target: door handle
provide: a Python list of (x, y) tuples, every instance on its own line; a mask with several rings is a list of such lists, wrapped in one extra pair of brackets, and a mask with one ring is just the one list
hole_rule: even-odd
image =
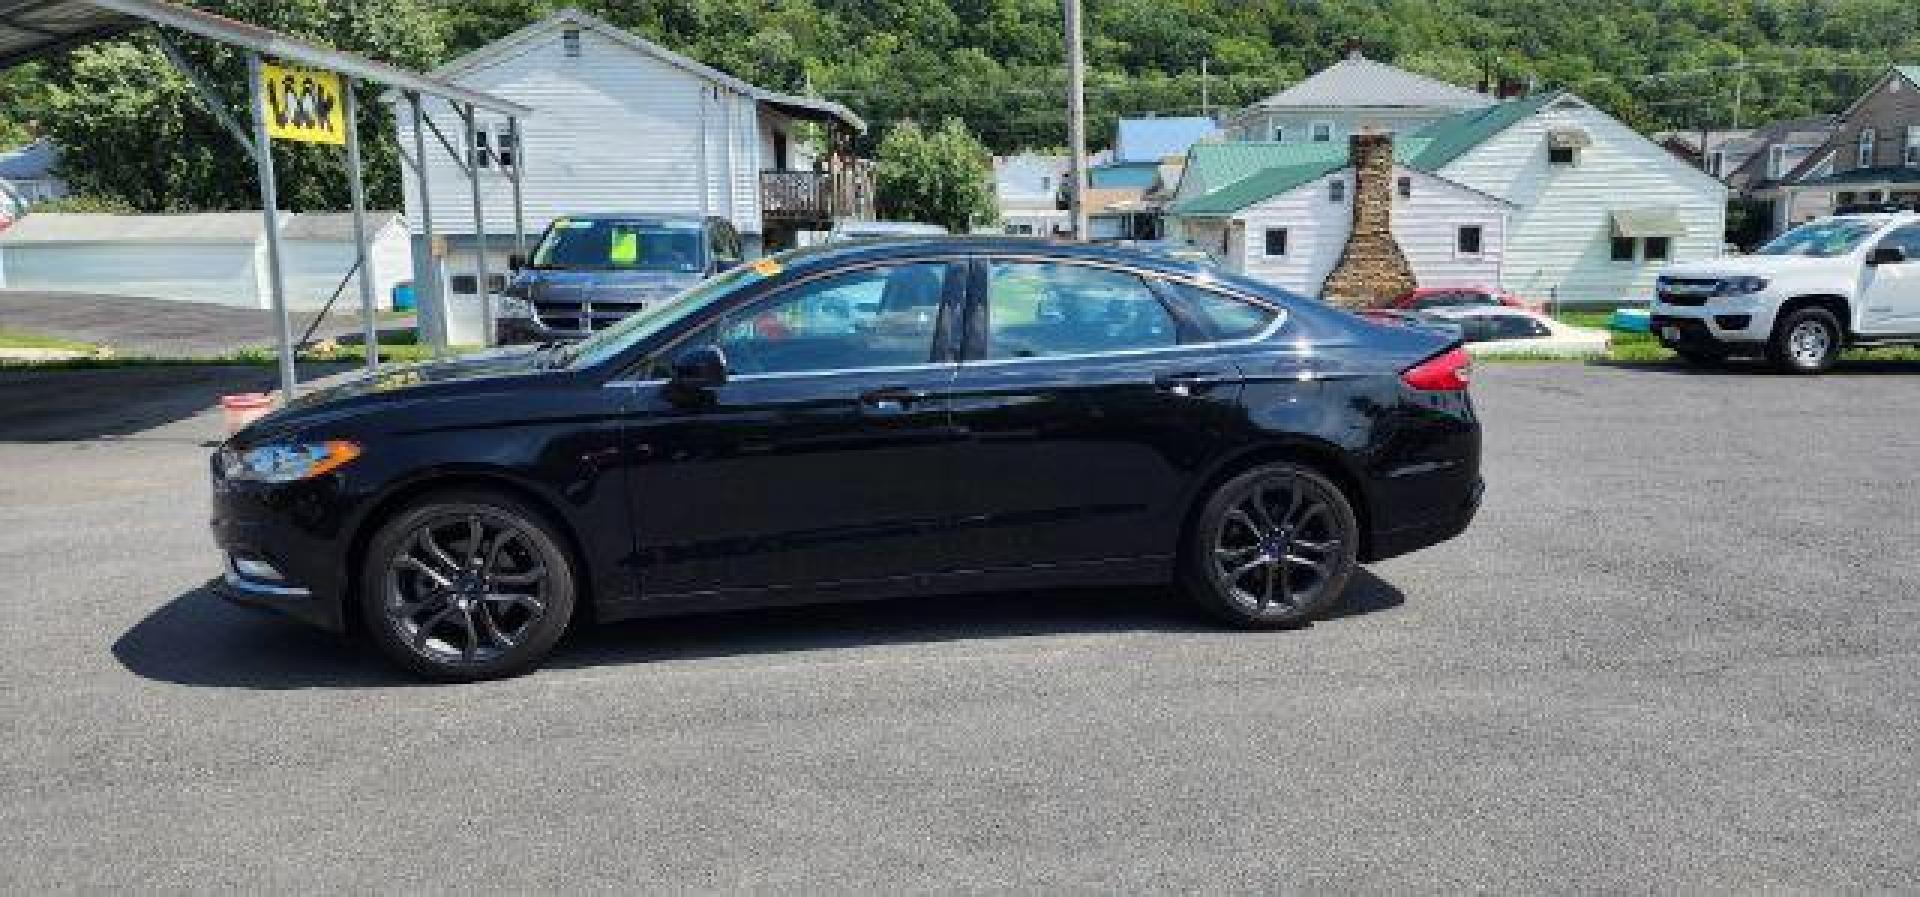
[(927, 392), (901, 387), (888, 387), (869, 391), (861, 394), (859, 400), (862, 409), (870, 413), (883, 414), (897, 414), (906, 412), (914, 406), (927, 400), (929, 396)]
[(1227, 378), (1217, 371), (1187, 371), (1157, 374), (1152, 381), (1156, 389), (1182, 396), (1190, 395), (1197, 391), (1226, 382)]

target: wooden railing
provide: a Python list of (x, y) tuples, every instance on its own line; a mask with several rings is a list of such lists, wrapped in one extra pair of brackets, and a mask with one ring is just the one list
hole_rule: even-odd
[(823, 222), (846, 218), (870, 218), (872, 214), (872, 185), (865, 165), (855, 168), (840, 168), (829, 171), (762, 171), (760, 177), (763, 216), (773, 220)]

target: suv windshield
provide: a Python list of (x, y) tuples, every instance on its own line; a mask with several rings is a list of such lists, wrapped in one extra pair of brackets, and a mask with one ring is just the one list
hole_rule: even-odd
[(1870, 235), (1880, 229), (1878, 223), (1857, 219), (1830, 219), (1808, 223), (1790, 230), (1755, 250), (1754, 255), (1795, 256), (1829, 258), (1844, 255), (1854, 250)]
[(555, 220), (536, 248), (530, 264), (537, 269), (622, 270), (697, 273), (704, 267), (702, 226), (699, 222), (634, 219), (562, 219)]
[(649, 304), (611, 326), (582, 341), (565, 347), (554, 365), (581, 368), (596, 365), (661, 332), (684, 318), (740, 289), (762, 280), (764, 276), (755, 264), (735, 268), (717, 277), (705, 281), (667, 300)]

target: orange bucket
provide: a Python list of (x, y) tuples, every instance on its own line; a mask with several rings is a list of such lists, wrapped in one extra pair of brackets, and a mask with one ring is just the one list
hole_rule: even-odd
[(244, 393), (232, 395), (222, 396), (220, 400), (226, 432), (228, 436), (232, 436), (249, 424), (273, 411), (278, 403), (276, 398), (270, 393)]

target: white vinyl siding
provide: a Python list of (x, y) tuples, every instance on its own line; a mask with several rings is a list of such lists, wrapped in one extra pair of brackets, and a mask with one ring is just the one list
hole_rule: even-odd
[[(1305, 295), (1317, 295), (1344, 250), (1351, 226), (1352, 171), (1348, 170), (1329, 175), (1244, 209), (1235, 219), (1241, 224), (1229, 269)], [(1395, 237), (1421, 285), (1492, 285), (1499, 281), (1507, 206), (1497, 199), (1411, 169), (1395, 167), (1394, 184), (1402, 177), (1412, 179), (1412, 197), (1394, 199), (1392, 228)], [(1482, 251), (1477, 255), (1458, 254), (1458, 228), (1463, 225), (1480, 226)], [(1287, 255), (1269, 257), (1265, 252), (1268, 229), (1287, 228)], [(1327, 200), (1334, 181), (1344, 183), (1349, 201), (1336, 204)], [(1196, 241), (1207, 249), (1215, 248), (1204, 241)]]
[[(621, 212), (704, 213), (729, 217), (743, 233), (760, 232), (758, 173), (766, 139), (756, 101), (642, 51), (615, 42), (589, 28), (581, 28), (579, 57), (566, 57), (559, 28), (512, 50), (511, 54), (452, 76), (459, 83), (535, 109), (535, 113), (520, 122), (526, 224), (531, 240), (555, 217), (570, 214)], [(426, 145), (435, 231), (448, 234), (473, 233), (472, 203), (467, 179), (429, 130)], [(489, 237), (507, 237), (514, 232), (511, 183), (497, 167), (481, 170), (483, 205)], [(457, 149), (461, 144), (461, 120), (446, 104), (429, 100), (424, 108)], [(400, 144), (411, 152), (414, 145), (408, 104), (399, 100), (394, 106)], [(409, 221), (417, 233), (421, 226), (415, 178), (403, 177)], [(797, 138), (790, 143), (792, 158), (802, 159), (807, 149)], [(488, 115), (487, 125), (504, 125)]]
[[(1448, 164), (1439, 173), (1451, 180), (1507, 199), (1516, 205), (1507, 224), (1501, 286), (1530, 298), (1549, 298), (1556, 289), (1559, 300), (1577, 302), (1641, 301), (1651, 294), (1654, 279), (1664, 262), (1630, 264), (1611, 261), (1611, 209), (1673, 207), (1685, 230), (1672, 241), (1672, 263), (1711, 260), (1721, 255), (1725, 229), (1726, 187), (1603, 113), (1576, 102), (1570, 107), (1557, 105), (1517, 123)], [(1589, 133), (1593, 144), (1581, 150), (1579, 166), (1549, 167), (1545, 145), (1549, 129), (1579, 128)], [(1490, 233), (1487, 246), (1500, 245)]]

